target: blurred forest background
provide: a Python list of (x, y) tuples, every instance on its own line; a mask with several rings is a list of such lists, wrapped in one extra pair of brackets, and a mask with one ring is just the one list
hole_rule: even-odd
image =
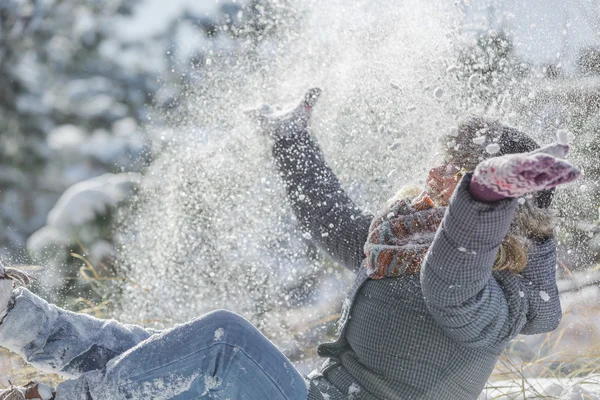
[[(565, 310), (564, 322), (555, 335), (518, 340), (498, 369), (498, 377), (505, 373), (533, 376), (582, 376), (597, 372), (600, 347), (599, 317), (600, 201), (600, 6), (592, 1), (543, 2), (491, 1), (472, 4), (464, 0), (452, 4), (408, 2), (401, 6), (389, 0), (358, 3), (275, 0), (170, 1), (146, 0), (1, 0), (0, 5), (0, 258), (4, 264), (24, 266), (37, 277), (33, 290), (50, 301), (69, 309), (161, 329), (219, 307), (242, 313), (266, 333), (305, 373), (315, 366), (314, 344), (334, 335), (338, 310), (352, 277), (312, 245), (297, 229), (270, 159), (268, 142), (243, 115), (243, 109), (263, 103), (292, 103), (310, 86), (320, 86), (326, 91), (316, 111), (314, 129), (328, 159), (351, 196), (363, 207), (376, 210), (398, 187), (429, 169), (441, 136), (467, 114), (485, 114), (530, 132), (541, 144), (551, 142), (560, 128), (571, 132), (573, 160), (586, 174), (580, 182), (558, 192), (555, 205), (560, 214), (558, 271)], [(0, 356), (0, 386), (37, 375), (4, 352)]]

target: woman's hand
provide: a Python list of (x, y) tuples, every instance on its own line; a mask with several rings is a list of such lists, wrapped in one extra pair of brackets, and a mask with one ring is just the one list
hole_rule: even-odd
[(258, 121), (265, 134), (275, 139), (284, 138), (303, 131), (307, 129), (312, 111), (321, 93), (321, 89), (317, 88), (311, 88), (305, 95), (302, 101), (296, 107), (284, 111), (274, 110), (271, 106), (265, 105), (257, 109), (246, 111), (246, 114)]
[(568, 146), (553, 144), (529, 153), (513, 154), (487, 159), (478, 164), (473, 175), (472, 182), (483, 190), (490, 190), (501, 197), (520, 197), (528, 193), (548, 189), (573, 181), (579, 177), (581, 173), (575, 166), (562, 159), (568, 153)]

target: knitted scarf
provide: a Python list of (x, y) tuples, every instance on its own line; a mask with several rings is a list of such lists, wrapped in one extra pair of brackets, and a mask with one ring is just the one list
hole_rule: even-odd
[(374, 218), (371, 224), (367, 241), (364, 248), (366, 256), (366, 266), (368, 274), (372, 279), (379, 279), (403, 275), (419, 273), (423, 259), (443, 218), (446, 207), (434, 207), (433, 203), (428, 196), (424, 196), (419, 201), (410, 203), (409, 199), (398, 200), (383, 212)]

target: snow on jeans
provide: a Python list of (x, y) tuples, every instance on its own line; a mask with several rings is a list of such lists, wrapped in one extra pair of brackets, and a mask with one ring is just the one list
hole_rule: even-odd
[(200, 398), (219, 399), (307, 399), (305, 381), (284, 355), (249, 322), (236, 314), (226, 311), (215, 311), (191, 322), (150, 338), (111, 362), (103, 380), (108, 386), (118, 386), (118, 394), (127, 398), (170, 398), (179, 400)]
[[(11, 348), (37, 367), (46, 370), (63, 370), (79, 376), (58, 385), (56, 400), (174, 399), (178, 400), (209, 399), (269, 399), (304, 400), (308, 397), (305, 381), (283, 354), (248, 321), (234, 313), (222, 310), (212, 312), (183, 325), (149, 336), (139, 327), (100, 320), (81, 314), (70, 313), (51, 305), (24, 289), (22, 296), (17, 296), (16, 306), (9, 314), (11, 319), (0, 325), (0, 345)], [(138, 344), (102, 365), (98, 365), (99, 354), (114, 351), (119, 345), (128, 342)], [(19, 337), (10, 337), (24, 328), (21, 322), (37, 315), (41, 329)], [(80, 345), (87, 350), (75, 350), (80, 355), (74, 360), (67, 359), (68, 366), (58, 366), (66, 353)], [(100, 352), (91, 350), (99, 346), (106, 350)], [(75, 374), (77, 368), (88, 372)], [(72, 335), (73, 327), (77, 332), (77, 338)], [(24, 311), (20, 319), (16, 313)], [(94, 365), (101, 368), (89, 370)], [(135, 340), (144, 337), (143, 341)]]

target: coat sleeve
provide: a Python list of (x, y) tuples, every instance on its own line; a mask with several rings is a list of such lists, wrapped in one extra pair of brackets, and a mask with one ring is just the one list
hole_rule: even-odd
[(373, 216), (360, 210), (342, 189), (337, 178), (325, 161), (322, 153), (316, 141), (307, 130), (276, 140), (273, 149), (274, 159), (285, 186), (289, 203), (303, 231), (309, 234), (313, 242), (328, 253), (337, 261), (347, 268), (356, 272), (365, 256), (364, 248), (368, 235), (369, 227)]
[(0, 345), (18, 354), (39, 370), (52, 373), (57, 373), (69, 378), (74, 378), (86, 372), (103, 368), (109, 360), (133, 347), (157, 332), (145, 329), (138, 326), (121, 324), (113, 320), (101, 320), (84, 314), (65, 311), (47, 302), (22, 287), (13, 291), (14, 305), (0, 325)]
[(521, 274), (520, 280), (524, 288), (522, 292), (528, 305), (527, 321), (519, 333), (529, 335), (549, 332), (556, 329), (561, 320), (562, 313), (556, 280), (556, 267), (557, 261), (555, 240), (552, 238), (536, 241), (529, 250), (527, 267)]
[(513, 280), (511, 290), (505, 290), (492, 274), (492, 270), (499, 246), (509, 229), (516, 206), (516, 199), (507, 199), (492, 203), (484, 203), (474, 200), (468, 192), (471, 177), (468, 173), (459, 184), (453, 195), (441, 225), (427, 254), (421, 270), (421, 281), (424, 298), (428, 309), (442, 329), (457, 342), (469, 347), (493, 349), (516, 335), (525, 323), (529, 304), (518, 294), (521, 288), (519, 282)]

